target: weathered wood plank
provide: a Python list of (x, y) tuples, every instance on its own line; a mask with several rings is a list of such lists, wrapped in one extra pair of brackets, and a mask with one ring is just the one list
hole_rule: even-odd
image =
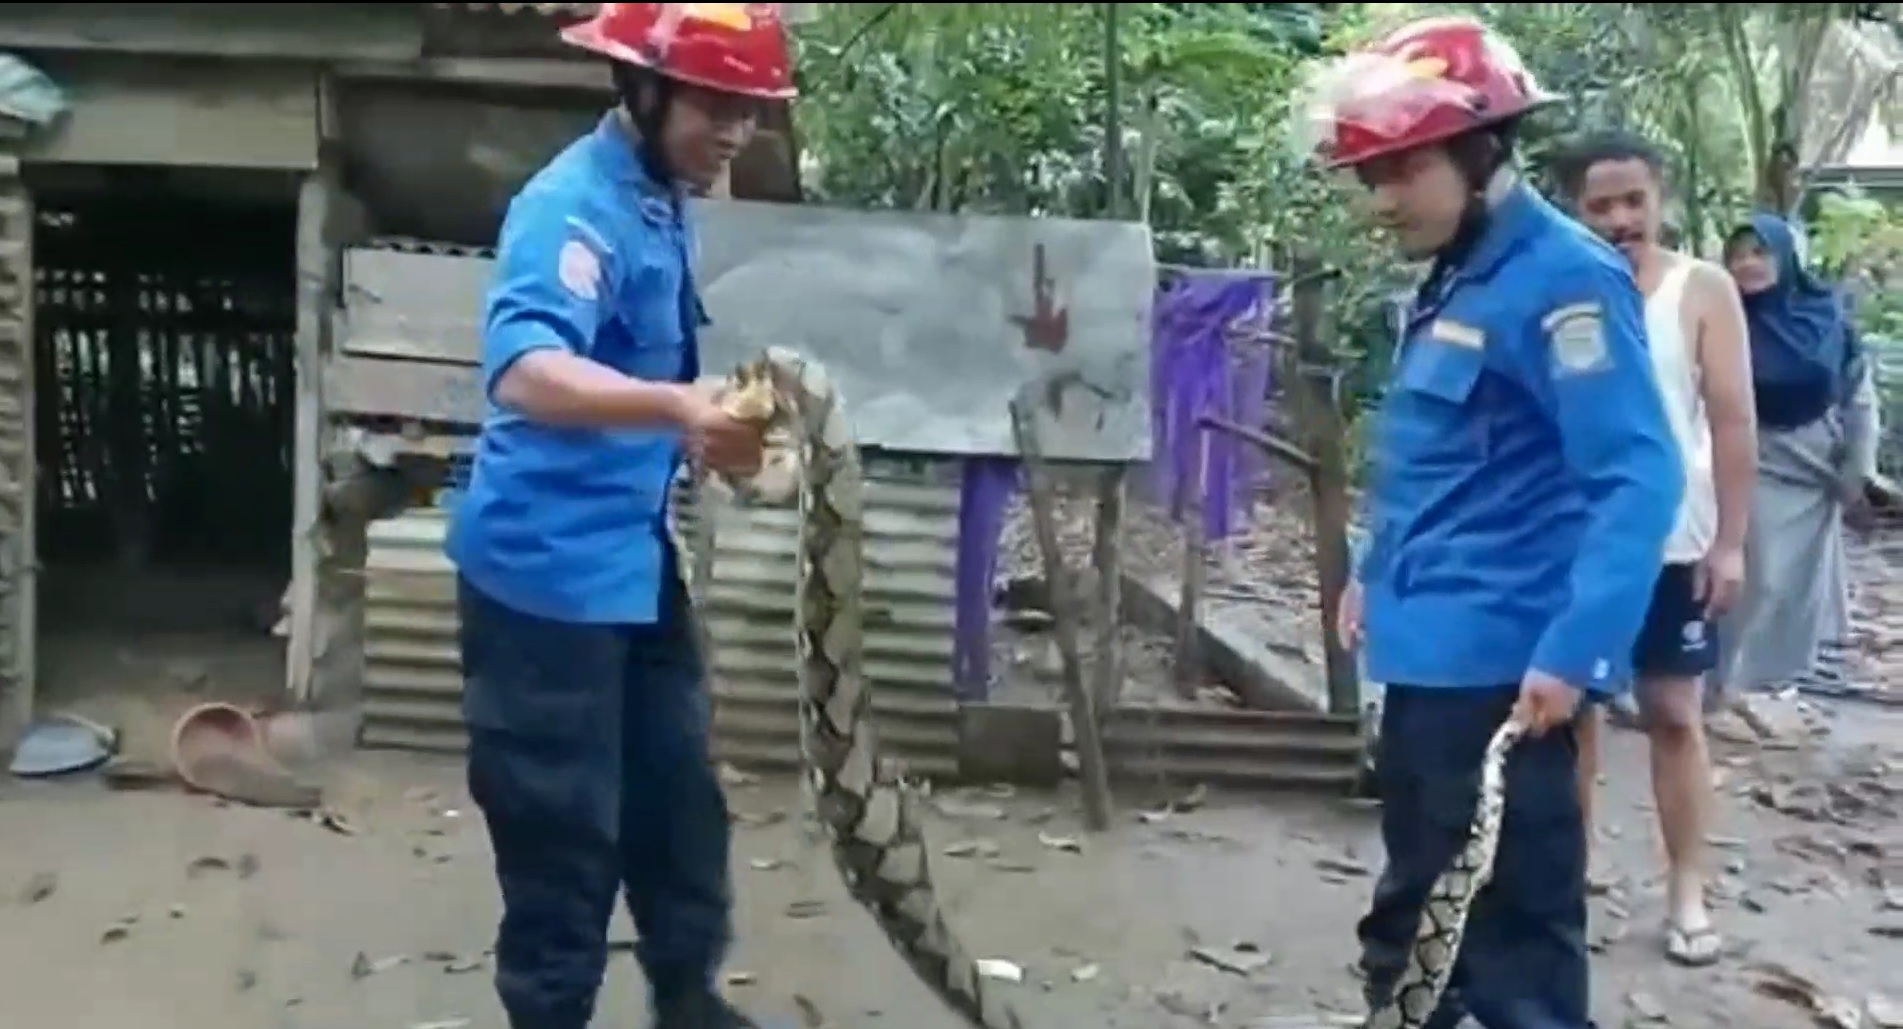
[(85, 4), (9, 4), (0, 23), (0, 48), (13, 48), (257, 58), (402, 60), (419, 56), (423, 50), (423, 17), (419, 4)]
[(325, 363), (324, 385), (326, 406), (331, 414), (395, 418), (478, 425), (486, 408), (479, 371), (476, 367), (409, 360), (389, 360), (338, 354)]
[(321, 366), (332, 321), (329, 315), (335, 294), (335, 250), (329, 241), (333, 208), (341, 188), (335, 148), (323, 148), (321, 165), (300, 185), (296, 245), (297, 276), (295, 408), (294, 412), (292, 546), (289, 623), (285, 684), (291, 703), (308, 706), (315, 696), (320, 545), (325, 529), (322, 519), (324, 400), (320, 377), (311, 373)]
[(343, 264), (346, 311), (339, 323), (339, 346), (348, 355), (473, 364), (480, 363), (480, 323), (492, 261), (482, 258), (376, 249), (346, 249)]
[[(0, 751), (10, 750), (32, 717), (36, 702), (38, 585), (36, 484), (39, 471), (33, 459), (35, 426), (33, 296), (30, 290), (0, 290), (0, 369), (5, 369), (10, 416), (0, 434), (0, 485), (0, 539)], [(17, 162), (0, 161), (0, 241), (0, 278), (14, 282), (32, 281), (33, 210), (31, 193), (19, 183)]]
[(508, 87), (569, 89), (607, 95), (612, 87), (605, 63), (533, 58), (455, 58), (431, 57), (405, 61), (347, 61), (334, 66), (330, 73), (346, 81), (380, 81), (429, 82)]
[(122, 164), (304, 170), (316, 167), (318, 130), (316, 69), (296, 66), (238, 66), (210, 61), (132, 60), (100, 54), (60, 54), (38, 61), (46, 72), (68, 90), (72, 109), (52, 130), (34, 135), (23, 156), (34, 163)]

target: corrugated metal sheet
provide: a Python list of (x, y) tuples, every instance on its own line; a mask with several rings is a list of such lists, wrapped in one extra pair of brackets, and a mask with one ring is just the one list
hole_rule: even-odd
[[(952, 689), (953, 603), (959, 491), (940, 468), (896, 466), (872, 478), (867, 489), (866, 675), (875, 685), (875, 716), (886, 750), (920, 775), (949, 775), (957, 769), (957, 708)], [(712, 639), (716, 698), (716, 749), (724, 759), (751, 766), (792, 766), (798, 759), (792, 620), (797, 517), (792, 511), (725, 509), (716, 516), (715, 573), (702, 605)], [(415, 511), (371, 526), (367, 567), (365, 745), (453, 751), (462, 749), (452, 570), (440, 551), (446, 522), (440, 511)], [(681, 505), (682, 535), (690, 550), (697, 543), (692, 505)]]
[[(954, 587), (959, 495), (955, 485), (936, 480), (932, 470), (894, 471), (871, 477), (868, 484), (865, 597), (865, 676), (875, 684), (874, 715), (885, 751), (921, 775), (951, 775), (957, 770), (957, 709), (952, 682)], [(726, 509), (715, 517), (715, 574), (702, 606), (713, 641), (713, 668), (717, 689), (716, 732), (725, 756), (739, 764), (789, 767), (797, 763), (796, 680), (791, 642), (797, 517), (793, 511)], [(682, 533), (690, 550), (697, 545), (690, 506), (683, 506)]]
[(365, 601), (365, 667), (363, 741), (364, 746), (455, 752), (463, 749), (465, 740), (460, 713), (461, 679), (457, 649), (454, 571), (442, 550), (446, 521), (441, 511), (424, 509), (372, 523), (368, 532)]
[(1347, 790), (1356, 779), (1365, 747), (1357, 718), (1304, 712), (1280, 712), (1219, 709), (1212, 710), (1121, 706), (1104, 729), (1106, 764), (1117, 777), (1139, 782), (1160, 777), (1175, 782), (1215, 783), (1243, 787), (1311, 787)]

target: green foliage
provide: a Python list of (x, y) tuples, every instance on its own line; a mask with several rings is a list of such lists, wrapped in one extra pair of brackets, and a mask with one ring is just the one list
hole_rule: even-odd
[[(1385, 303), (1411, 276), (1357, 211), (1354, 192), (1316, 169), (1292, 143), (1300, 87), (1310, 64), (1405, 19), (1440, 10), (1476, 13), (1514, 43), (1538, 79), (1568, 102), (1524, 127), (1522, 147), (1537, 177), (1554, 147), (1572, 132), (1609, 125), (1634, 129), (1661, 143), (1674, 159), (1675, 221), (1693, 247), (1712, 253), (1723, 230), (1755, 202), (1788, 205), (1790, 182), (1776, 159), (1802, 132), (1793, 113), (1816, 65), (1824, 30), (1856, 13), (1848, 4), (835, 4), (800, 37), (803, 98), (798, 115), (811, 190), (821, 202), (855, 206), (1101, 218), (1111, 209), (1112, 181), (1106, 174), (1106, 124), (1118, 125), (1122, 157), (1114, 190), (1153, 231), (1160, 260), (1185, 264), (1285, 266), (1299, 250), (1344, 271), (1336, 310), (1342, 349), (1371, 369), (1383, 369), (1390, 336)], [(1870, 238), (1826, 228), (1823, 235), (1854, 251)], [(1115, 68), (1106, 62), (1109, 9), (1116, 8)]]
[[(1866, 336), (1886, 340), (1903, 348), (1903, 213), (1886, 205), (1853, 186), (1826, 191), (1817, 198), (1816, 215), (1810, 220), (1810, 258), (1826, 275), (1843, 282), (1857, 299), (1858, 326)], [(1903, 390), (1903, 381), (1893, 384)]]

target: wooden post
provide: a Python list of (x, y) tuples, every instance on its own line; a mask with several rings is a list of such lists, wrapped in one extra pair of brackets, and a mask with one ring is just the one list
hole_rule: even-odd
[(1044, 568), (1047, 590), (1052, 599), (1053, 631), (1059, 651), (1062, 681), (1069, 705), (1081, 773), (1085, 825), (1092, 831), (1103, 831), (1109, 827), (1111, 804), (1101, 733), (1092, 696), (1083, 683), (1079, 639), (1075, 620), (1065, 601), (1072, 593), (1058, 538), (1051, 485), (1046, 477), (1034, 425), (1021, 404), (1015, 400), (1009, 405), (1014, 441), (1026, 471), (1027, 493)]
[(1103, 3), (1098, 6), (1103, 16), (1105, 80), (1103, 171), (1106, 185), (1105, 206), (1109, 218), (1120, 219), (1127, 217), (1124, 211), (1124, 170), (1123, 137), (1121, 105), (1123, 101), (1122, 53), (1119, 19), (1119, 3)]
[(0, 641), (0, 754), (11, 754), (32, 721), (36, 706), (39, 591), (38, 486), (51, 469), (41, 469), (36, 462), (36, 393), (34, 309), (34, 196), (21, 177), (17, 155), (0, 152), (0, 240), (7, 244), (0, 252), (0, 335), (0, 361), (10, 365), (11, 378), (3, 389), (9, 411), (0, 412), (0, 435), (9, 445), (0, 456), (0, 523), (7, 531), (0, 534), (0, 578), (10, 579), (11, 596), (0, 595), (0, 630), (12, 638)]
[(1121, 628), (1121, 561), (1120, 536), (1123, 517), (1126, 469), (1120, 465), (1104, 470), (1098, 484), (1097, 513), (1092, 559), (1098, 578), (1098, 598), (1095, 680), (1093, 690), (1098, 717), (1106, 719), (1110, 717), (1119, 701), (1124, 674)]
[(1174, 685), (1179, 696), (1188, 699), (1195, 697), (1202, 678), (1202, 663), (1200, 641), (1200, 606), (1205, 592), (1206, 562), (1204, 531), (1204, 502), (1207, 431), (1198, 426), (1188, 468), (1183, 470), (1182, 504), (1183, 540), (1181, 582), (1174, 647)]
[(334, 140), (336, 123), (327, 82), (320, 82), (319, 167), (305, 178), (299, 191), (296, 241), (297, 303), (294, 348), (295, 387), (289, 631), (286, 652), (286, 687), (292, 705), (305, 708), (314, 702), (321, 540), (323, 532), (323, 450), (326, 420), (322, 384), (330, 311), (338, 277), (336, 250), (330, 232), (334, 198), (339, 187), (338, 150)]
[(1361, 705), (1357, 654), (1343, 647), (1335, 630), (1341, 602), (1350, 575), (1347, 530), (1351, 512), (1345, 442), (1347, 424), (1341, 409), (1340, 372), (1324, 334), (1327, 296), (1333, 276), (1310, 259), (1297, 260), (1291, 290), (1298, 415), (1306, 451), (1315, 463), (1310, 477), (1321, 606), (1322, 630), (1330, 714), (1353, 715)]

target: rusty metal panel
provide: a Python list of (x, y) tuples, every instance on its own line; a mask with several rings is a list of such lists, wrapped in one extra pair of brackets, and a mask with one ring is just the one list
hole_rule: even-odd
[(864, 446), (944, 456), (1015, 454), (1008, 405), (1024, 400), (1045, 455), (1054, 460), (1141, 461), (1150, 457), (1149, 327), (1156, 274), (1149, 229), (1140, 223), (889, 211), (857, 211), (768, 203), (706, 201), (695, 210), (700, 239), (699, 282), (712, 321), (702, 342), (705, 367), (731, 366), (769, 344), (790, 347), (825, 364), (847, 401), (855, 438)]
[(1314, 713), (1157, 707), (1121, 705), (1104, 729), (1105, 760), (1114, 776), (1134, 782), (1165, 780), (1181, 783), (1209, 783), (1248, 787), (1308, 787), (1348, 789), (1356, 780), (1364, 748), (1358, 718)]
[[(788, 347), (824, 362), (846, 398), (855, 438), (863, 446), (943, 456), (1014, 454), (1007, 413), (1010, 401), (1027, 399), (1046, 456), (1055, 460), (1129, 461), (1149, 457), (1148, 336), (1155, 271), (1147, 227), (1119, 222), (944, 215), (925, 212), (861, 212), (783, 204), (703, 200), (693, 210), (701, 252), (696, 275), (712, 322), (701, 341), (704, 368), (723, 369), (751, 358), (766, 344)], [(389, 317), (413, 338), (401, 345), (442, 360), (475, 363), (482, 292), (490, 278), (490, 260), (471, 258), (409, 261), (357, 260), (348, 303), (352, 322)], [(352, 326), (351, 336), (391, 336)]]
[[(948, 469), (890, 464), (869, 482), (867, 493), (866, 675), (875, 685), (875, 722), (887, 752), (919, 775), (951, 776), (958, 769), (958, 711), (952, 687), (953, 600), (959, 493)], [(791, 511), (728, 508), (711, 515), (715, 530), (715, 573), (702, 603), (714, 646), (710, 661), (716, 696), (715, 750), (723, 759), (756, 767), (792, 767), (798, 758), (797, 691), (792, 623), (797, 516)], [(419, 510), (372, 524), (368, 533), (364, 745), (458, 752), (465, 745), (460, 715), (461, 680), (455, 640), (454, 572), (441, 548), (448, 522), (441, 511)], [(683, 494), (677, 494), (677, 516), (692, 559), (697, 511)]]

